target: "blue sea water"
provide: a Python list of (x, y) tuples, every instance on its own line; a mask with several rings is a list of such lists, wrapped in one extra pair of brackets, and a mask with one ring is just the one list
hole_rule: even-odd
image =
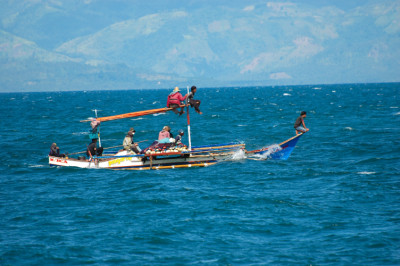
[[(209, 265), (400, 265), (400, 84), (369, 84), (199, 89), (196, 98), (201, 99), (202, 116), (191, 110), (192, 143), (198, 145), (243, 141), (248, 149), (256, 149), (282, 142), (295, 134), (293, 125), (301, 110), (307, 110), (306, 126), (311, 130), (302, 136), (290, 158), (285, 161), (272, 160), (260, 161), (238, 159), (203, 168), (143, 171), (121, 171), (48, 167), (47, 155), (52, 142), (56, 142), (64, 154), (82, 151), (89, 142), (88, 135), (89, 125), (78, 121), (94, 115), (92, 109), (98, 109), (100, 116), (164, 107), (169, 90), (96, 91), (37, 93), (0, 93), (2, 163), (0, 167), (0, 265), (80, 265), (84, 264), (107, 265), (156, 265), (160, 264)], [(120, 145), (129, 127), (136, 127), (135, 141), (148, 140), (140, 144), (143, 148), (154, 140), (164, 125), (170, 125), (174, 134), (186, 125), (186, 117), (171, 113), (101, 123), (102, 145), (106, 147)]]

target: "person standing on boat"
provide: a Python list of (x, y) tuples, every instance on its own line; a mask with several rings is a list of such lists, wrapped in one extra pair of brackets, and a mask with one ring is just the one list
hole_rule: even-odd
[(296, 120), (294, 126), (294, 127), (296, 131), (296, 135), (300, 133), (298, 132), (304, 133), (310, 130), (305, 126), (304, 120), (306, 117), (306, 112), (304, 111), (302, 111), (300, 115)]
[(91, 158), (94, 156), (101, 156), (103, 152), (103, 147), (101, 147), (97, 148), (97, 138), (94, 138), (90, 144), (89, 144), (87, 148), (86, 155)]
[(173, 112), (176, 114), (178, 114), (178, 112), (181, 116), (184, 112), (184, 107), (182, 107), (180, 113), (177, 109), (182, 103), (182, 101), (185, 101), (188, 95), (182, 96), (178, 87), (175, 87), (175, 88), (169, 95), (167, 99), (167, 108), (173, 108)]
[(93, 118), (91, 122), (92, 132), (90, 133), (97, 133), (98, 126), (99, 126), (101, 122), (94, 118)]
[(196, 100), (195, 101), (194, 96), (197, 90), (196, 86), (192, 86), (191, 88), (191, 92), (188, 95), (188, 102), (192, 108), (193, 107), (194, 107), (196, 112), (200, 114), (202, 114), (202, 113), (199, 108), (201, 101), (200, 100)]
[(135, 133), (134, 127), (133, 129), (132, 127), (125, 137), (123, 141), (123, 144), (124, 150), (128, 150), (128, 151), (132, 150), (133, 151), (137, 154), (141, 153), (140, 152), (140, 149), (137, 143), (134, 143), (133, 138), (133, 137)]

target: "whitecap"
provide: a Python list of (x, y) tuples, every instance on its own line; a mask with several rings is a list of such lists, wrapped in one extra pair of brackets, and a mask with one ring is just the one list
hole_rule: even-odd
[(363, 171), (362, 172), (358, 172), (358, 174), (365, 175), (377, 174), (375, 173), (377, 172), (373, 172)]
[(393, 115), (400, 115), (400, 112), (398, 112)]
[(345, 129), (350, 131), (355, 130), (351, 127), (345, 127)]
[(15, 98), (10, 98), (10, 100), (15, 100)]
[(72, 135), (87, 135), (90, 133), (88, 132), (76, 132), (72, 133)]
[(332, 93), (336, 93), (335, 89), (334, 91), (333, 89)]
[(42, 168), (47, 167), (47, 165), (29, 165), (29, 168)]
[(167, 113), (156, 113), (158, 114), (153, 114), (153, 116), (165, 115)]
[(396, 109), (400, 107), (398, 107), (389, 107), (392, 109)]
[(317, 90), (321, 90), (323, 88), (319, 87), (315, 87), (312, 89)]
[(291, 94), (287, 93), (283, 93), (283, 96), (291, 96)]
[(240, 124), (237, 126), (242, 127), (246, 127), (248, 125), (240, 125)]
[(153, 105), (161, 102), (158, 101), (154, 101), (152, 104), (153, 104)]
[(141, 117), (136, 118), (130, 119), (130, 120), (134, 121), (138, 120), (142, 120), (145, 118)]

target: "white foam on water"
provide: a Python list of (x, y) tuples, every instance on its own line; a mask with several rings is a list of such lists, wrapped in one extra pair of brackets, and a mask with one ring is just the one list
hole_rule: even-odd
[(72, 135), (87, 135), (90, 133), (88, 132), (73, 132)]
[(365, 171), (361, 172), (357, 172), (359, 173), (357, 174), (366, 175), (376, 174), (376, 172), (372, 172)]
[(235, 151), (231, 158), (231, 160), (237, 161), (238, 160), (243, 160), (247, 158), (245, 154), (244, 150), (240, 149), (236, 151)]
[(315, 87), (312, 89), (317, 90), (321, 90), (323, 88), (319, 87)]
[(345, 127), (345, 129), (350, 131), (355, 130), (351, 127)]
[(139, 120), (143, 120), (145, 118), (141, 117), (137, 117), (139, 118), (129, 119), (133, 121)]
[(283, 93), (283, 96), (291, 96), (291, 94), (287, 93)]
[(398, 112), (393, 115), (400, 115), (400, 112)]
[(48, 166), (46, 165), (30, 165), (27, 167), (32, 168), (43, 168)]
[(237, 126), (242, 127), (246, 127), (248, 125), (240, 125), (240, 124)]
[(281, 147), (281, 146), (277, 144), (273, 144), (266, 147), (265, 148), (269, 149), (263, 154), (255, 154), (254, 157), (261, 160), (265, 160), (271, 158), (271, 154), (278, 152), (283, 149)]
[(398, 107), (389, 107), (392, 109), (396, 109), (400, 107)]
[(153, 116), (165, 115), (167, 113), (156, 113), (158, 114), (153, 114)]
[(152, 103), (154, 105), (161, 102), (158, 101), (155, 101)]

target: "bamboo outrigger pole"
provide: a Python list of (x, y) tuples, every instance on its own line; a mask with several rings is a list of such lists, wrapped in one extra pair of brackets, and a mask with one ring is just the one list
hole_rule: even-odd
[[(159, 113), (165, 113), (165, 112), (173, 110), (173, 108), (169, 108), (165, 107), (165, 108), (152, 109), (150, 110), (140, 111), (128, 113), (118, 115), (103, 117), (99, 117), (95, 119), (101, 122), (109, 121), (126, 118), (135, 117), (141, 116), (154, 114)], [(91, 120), (92, 119), (88, 119), (84, 120), (79, 121), (81, 122), (90, 122)], [(179, 107), (183, 107), (186, 105), (182, 105)]]
[[(189, 151), (191, 151), (191, 136), (190, 123), (189, 106), (189, 102), (187, 97), (186, 101), (187, 111), (187, 117), (188, 131), (188, 135)], [(187, 92), (189, 96), (189, 86), (187, 86)]]

